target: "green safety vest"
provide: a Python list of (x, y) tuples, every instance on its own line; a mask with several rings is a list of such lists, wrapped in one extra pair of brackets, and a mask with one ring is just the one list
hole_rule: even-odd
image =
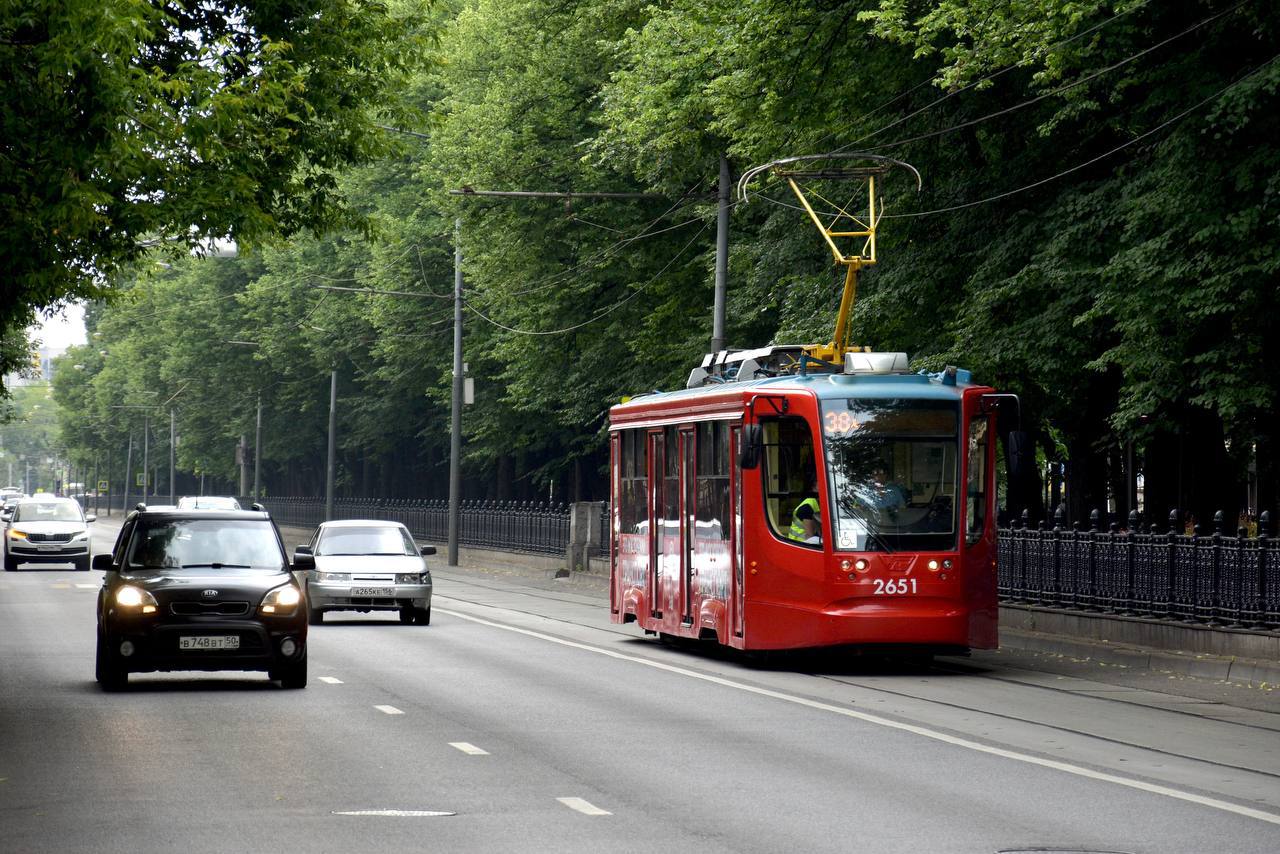
[[(793, 520), (789, 532), (789, 538), (796, 541), (803, 542), (807, 539), (805, 533), (805, 528), (801, 521), (793, 510)], [(797, 511), (802, 507), (808, 505), (812, 508), (816, 518), (820, 521), (820, 506), (817, 498), (807, 498), (800, 502), (795, 509)]]

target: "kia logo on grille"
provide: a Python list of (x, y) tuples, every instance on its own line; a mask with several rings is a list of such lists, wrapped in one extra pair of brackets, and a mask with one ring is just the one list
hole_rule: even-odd
[(213, 598), (218, 595), (219, 591), (215, 589), (207, 589), (203, 590), (201, 595), (205, 598)]

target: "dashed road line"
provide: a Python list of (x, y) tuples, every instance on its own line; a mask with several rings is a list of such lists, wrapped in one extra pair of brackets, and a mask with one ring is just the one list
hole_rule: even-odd
[(50, 586), (54, 589), (71, 589), (71, 585), (67, 583), (54, 583)]
[(854, 710), (828, 703), (700, 672), (678, 666), (487, 619), (454, 610), (444, 610), (443, 613), (479, 624), (675, 674), (748, 693), (763, 696), (913, 734), (973, 751), (1055, 770), (1076, 776), (1117, 785), (1200, 805), (1273, 824), (1280, 825), (1280, 814), (1245, 806), (1220, 799), (1201, 795), (1167, 786), (1096, 770), (1083, 766), (999, 747), (956, 736), (926, 727)]
[(373, 707), (387, 715), (401, 715), (405, 713), (402, 710), (390, 705), (376, 705)]
[(450, 746), (468, 755), (490, 755), (488, 751), (466, 742), (449, 742)]
[(562, 797), (555, 799), (569, 808), (589, 816), (603, 816), (612, 815), (612, 813), (602, 809), (581, 798), (573, 797)]
[(78, 583), (74, 585), (77, 589), (94, 590), (98, 589), (102, 585), (96, 584), (82, 583)]
[(329, 676), (318, 676), (319, 681), (329, 684), (337, 685), (338, 684), (344, 684), (343, 681), (335, 677)]

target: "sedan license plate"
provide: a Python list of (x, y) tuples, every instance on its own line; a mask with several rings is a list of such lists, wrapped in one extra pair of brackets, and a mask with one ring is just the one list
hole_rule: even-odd
[(396, 588), (351, 588), (351, 594), (354, 597), (393, 597), (396, 593)]
[(61, 550), (62, 546), (59, 544), (37, 544), (37, 550), (41, 552), (56, 552)]
[(179, 641), (179, 650), (235, 650), (240, 648), (240, 638), (236, 636), (180, 636)]

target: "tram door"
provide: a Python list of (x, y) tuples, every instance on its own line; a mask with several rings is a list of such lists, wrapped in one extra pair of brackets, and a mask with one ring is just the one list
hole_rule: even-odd
[(726, 520), (731, 526), (731, 546), (730, 551), (732, 563), (731, 577), (733, 590), (731, 596), (731, 610), (732, 634), (742, 638), (743, 632), (744, 590), (742, 487), (742, 470), (739, 464), (739, 452), (741, 440), (741, 426), (735, 425), (730, 428), (729, 456), (730, 464), (730, 520)]
[(662, 597), (661, 576), (663, 556), (662, 551), (664, 529), (663, 490), (665, 468), (664, 457), (664, 436), (660, 430), (647, 434), (648, 448), (648, 502), (649, 506), (648, 545), (649, 562), (646, 583), (646, 597), (652, 618), (662, 617)]
[(692, 427), (680, 429), (681, 466), (680, 473), (682, 487), (681, 538), (680, 611), (682, 625), (689, 625), (693, 623), (692, 608), (694, 573), (694, 553), (696, 530), (696, 455), (695, 435)]

